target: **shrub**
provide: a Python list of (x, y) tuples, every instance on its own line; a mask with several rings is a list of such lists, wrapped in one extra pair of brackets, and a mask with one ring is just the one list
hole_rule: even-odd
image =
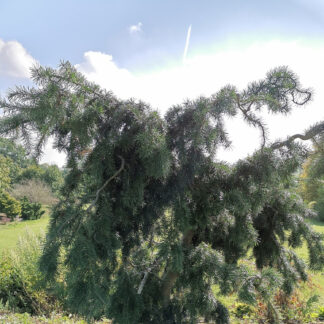
[(27, 197), (24, 196), (20, 201), (21, 207), (21, 217), (25, 220), (33, 220), (38, 219), (46, 212), (42, 210), (42, 205), (39, 203), (33, 203), (29, 201)]
[(10, 310), (8, 302), (5, 304), (1, 301), (3, 300), (0, 300), (0, 314), (2, 315), (4, 313), (10, 312)]
[[(259, 300), (257, 308), (255, 308), (255, 312), (251, 315), (260, 323), (284, 323), (288, 324), (297, 323), (310, 323), (318, 314), (313, 315), (313, 310), (315, 306), (318, 301), (319, 295), (314, 295), (306, 299), (297, 289), (293, 294), (289, 295), (286, 294), (281, 290), (276, 294), (271, 302), (267, 304)], [(275, 311), (277, 318), (277, 320), (274, 315)]]
[(21, 277), (14, 267), (8, 255), (6, 255), (1, 258), (0, 263), (0, 298), (7, 306), (9, 308), (16, 311), (25, 311), (29, 312), (33, 311), (34, 305), (33, 307), (34, 302), (25, 286), (25, 284)]
[(315, 207), (316, 212), (317, 210), (319, 220), (324, 221), (324, 185), (321, 185), (318, 191), (318, 196), (317, 201), (314, 207)]
[(31, 164), (33, 165), (30, 165), (26, 168), (22, 169), (21, 173), (19, 175), (16, 180), (16, 181), (20, 183), (23, 182), (34, 179), (35, 180), (39, 180), (41, 179), (43, 174), (43, 170), (37, 165), (35, 164)]
[(251, 316), (253, 314), (253, 310), (252, 307), (246, 304), (239, 303), (236, 307), (234, 313), (237, 318), (243, 319), (243, 318)]
[(320, 307), (319, 308), (317, 313), (317, 317), (320, 321), (324, 321), (324, 306)]
[(1, 212), (5, 213), (8, 217), (12, 219), (16, 217), (21, 215), (21, 206), (19, 202), (13, 197), (6, 192), (2, 191), (0, 193), (0, 212)]
[(23, 199), (25, 196), (30, 202), (43, 204), (44, 205), (53, 205), (57, 201), (48, 185), (43, 182), (36, 180), (30, 179), (32, 180), (26, 180), (25, 182), (14, 185), (11, 194), (17, 199)]
[(47, 285), (42, 274), (38, 268), (38, 262), (41, 254), (44, 236), (37, 236), (33, 234), (27, 233), (26, 237), (20, 238), (16, 249), (3, 255), (0, 259), (0, 299), (2, 303), (12, 310), (18, 312), (27, 312), (31, 314), (47, 314), (60, 308), (58, 301)]

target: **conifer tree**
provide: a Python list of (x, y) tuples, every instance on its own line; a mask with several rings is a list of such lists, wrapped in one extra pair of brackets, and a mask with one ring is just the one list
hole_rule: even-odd
[[(265, 110), (277, 114), (287, 114), (296, 106), (303, 106), (311, 99), (310, 90), (301, 88), (297, 77), (286, 66), (271, 70), (263, 80), (249, 84), (245, 90), (239, 92), (234, 86), (226, 86), (210, 97), (202, 97), (172, 107), (163, 118), (148, 105), (140, 101), (118, 99), (111, 93), (88, 81), (68, 62), (62, 62), (58, 69), (38, 67), (33, 69), (34, 88), (17, 87), (0, 103), (5, 114), (0, 121), (0, 135), (21, 136), (29, 150), (39, 157), (48, 138), (53, 138), (55, 148), (66, 153), (68, 173), (62, 191), (62, 198), (53, 211), (40, 266), (50, 280), (54, 280), (63, 257), (68, 304), (73, 312), (95, 319), (105, 315), (116, 323), (196, 323), (201, 318), (218, 323), (229, 322), (228, 310), (214, 297), (213, 288), (217, 284), (222, 294), (237, 292), (240, 299), (253, 304), (260, 295), (272, 310), (271, 298), (278, 287), (289, 294), (299, 280), (307, 280), (306, 266), (292, 250), (306, 240), (309, 252), (309, 267), (320, 270), (324, 263), (324, 251), (320, 236), (304, 222), (309, 212), (291, 187), (294, 172), (299, 168), (306, 154), (306, 148), (295, 139), (306, 140), (324, 134), (324, 122), (316, 124), (303, 134), (298, 134), (270, 144), (265, 123), (259, 115)], [(231, 165), (221, 161), (216, 154), (221, 146), (230, 147), (230, 140), (224, 125), (224, 117), (239, 115), (249, 124), (260, 129), (262, 141), (259, 148), (254, 154)], [(239, 262), (251, 252), (257, 271)]]

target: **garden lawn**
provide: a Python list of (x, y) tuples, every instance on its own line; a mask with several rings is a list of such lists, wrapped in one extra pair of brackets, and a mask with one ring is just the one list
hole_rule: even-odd
[(15, 247), (17, 243), (19, 238), (25, 234), (27, 230), (35, 234), (39, 234), (45, 231), (49, 222), (49, 215), (44, 215), (40, 220), (34, 220), (18, 222), (10, 223), (6, 225), (0, 225), (0, 255), (4, 251)]

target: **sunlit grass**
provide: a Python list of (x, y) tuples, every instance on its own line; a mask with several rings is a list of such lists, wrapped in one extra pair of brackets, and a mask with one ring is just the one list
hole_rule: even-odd
[(24, 236), (27, 230), (35, 234), (39, 234), (45, 231), (49, 222), (49, 217), (46, 213), (42, 218), (38, 220), (34, 220), (18, 222), (10, 223), (6, 225), (0, 225), (0, 252), (16, 247), (19, 237)]

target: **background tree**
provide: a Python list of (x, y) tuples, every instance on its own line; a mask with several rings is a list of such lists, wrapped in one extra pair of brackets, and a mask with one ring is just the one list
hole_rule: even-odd
[(5, 157), (9, 158), (17, 164), (20, 168), (24, 168), (28, 166), (30, 162), (27, 155), (26, 151), (22, 145), (16, 143), (10, 139), (2, 137), (1, 139), (0, 137), (0, 154), (4, 156)]
[[(26, 152), (25, 148), (21, 145), (8, 138), (0, 137), (0, 155), (2, 157), (2, 163), (6, 162), (7, 167), (9, 167), (10, 184), (25, 182), (31, 180), (43, 182), (48, 185), (55, 194), (57, 194), (64, 181), (63, 171), (57, 165), (39, 164), (30, 156)], [(3, 160), (4, 157), (7, 160)]]
[(0, 191), (5, 190), (9, 188), (11, 183), (10, 173), (12, 165), (12, 160), (1, 155), (0, 156)]
[(60, 188), (63, 184), (64, 180), (63, 171), (61, 171), (57, 165), (39, 164), (35, 163), (31, 163), (29, 166), (21, 170), (19, 174), (16, 178), (16, 183), (25, 183), (31, 181), (41, 182), (46, 185), (51, 189), (53, 193), (58, 194)]
[(53, 192), (53, 193), (58, 194), (60, 189), (64, 182), (64, 171), (60, 169), (57, 165), (41, 164), (40, 167), (43, 171), (42, 175), (40, 179), (41, 180), (49, 186)]
[(25, 150), (22, 146), (7, 138), (0, 137), (0, 155), (6, 158), (10, 163), (10, 175), (9, 173), (11, 183), (15, 183), (22, 169), (26, 168), (31, 162)]
[[(259, 295), (268, 303), (269, 310), (273, 310), (271, 296), (279, 287), (289, 294), (298, 280), (306, 280), (305, 264), (290, 249), (299, 246), (304, 238), (308, 244), (310, 268), (320, 269), (324, 262), (324, 252), (321, 239), (305, 222), (308, 212), (301, 201), (290, 188), (294, 173), (301, 164), (305, 155), (305, 147), (295, 143), (296, 139), (308, 140), (324, 132), (324, 123), (319, 123), (305, 132), (271, 144), (268, 140), (265, 124), (260, 116), (261, 110), (266, 109), (273, 113), (289, 113), (294, 105), (305, 105), (311, 97), (310, 91), (301, 88), (296, 76), (285, 67), (270, 71), (265, 79), (250, 84), (241, 93), (234, 86), (227, 86), (209, 98), (203, 97), (172, 107), (163, 119), (145, 103), (119, 99), (89, 82), (68, 63), (62, 63), (58, 70), (40, 67), (33, 70), (33, 79), (38, 87), (32, 88), (17, 87), (0, 104), (6, 115), (0, 119), (0, 134), (20, 134), (30, 151), (39, 156), (48, 138), (53, 136), (55, 148), (67, 153), (68, 173), (61, 193), (63, 197), (54, 209), (41, 263), (41, 267), (49, 280), (54, 280), (64, 248), (68, 303), (71, 310), (91, 318), (105, 315), (118, 323), (195, 323), (200, 317), (220, 323), (228, 322), (228, 311), (214, 296), (212, 289), (216, 283), (224, 295), (236, 291), (244, 302), (254, 303)], [(218, 147), (230, 145), (223, 118), (241, 114), (247, 123), (259, 128), (262, 136), (261, 146), (253, 155), (231, 166), (215, 159)], [(252, 250), (258, 272), (238, 263)]]
[(303, 165), (303, 171), (300, 177), (300, 190), (301, 194), (305, 201), (314, 205), (320, 219), (324, 220), (324, 136), (317, 136), (313, 141), (313, 148), (309, 156), (306, 161)]

